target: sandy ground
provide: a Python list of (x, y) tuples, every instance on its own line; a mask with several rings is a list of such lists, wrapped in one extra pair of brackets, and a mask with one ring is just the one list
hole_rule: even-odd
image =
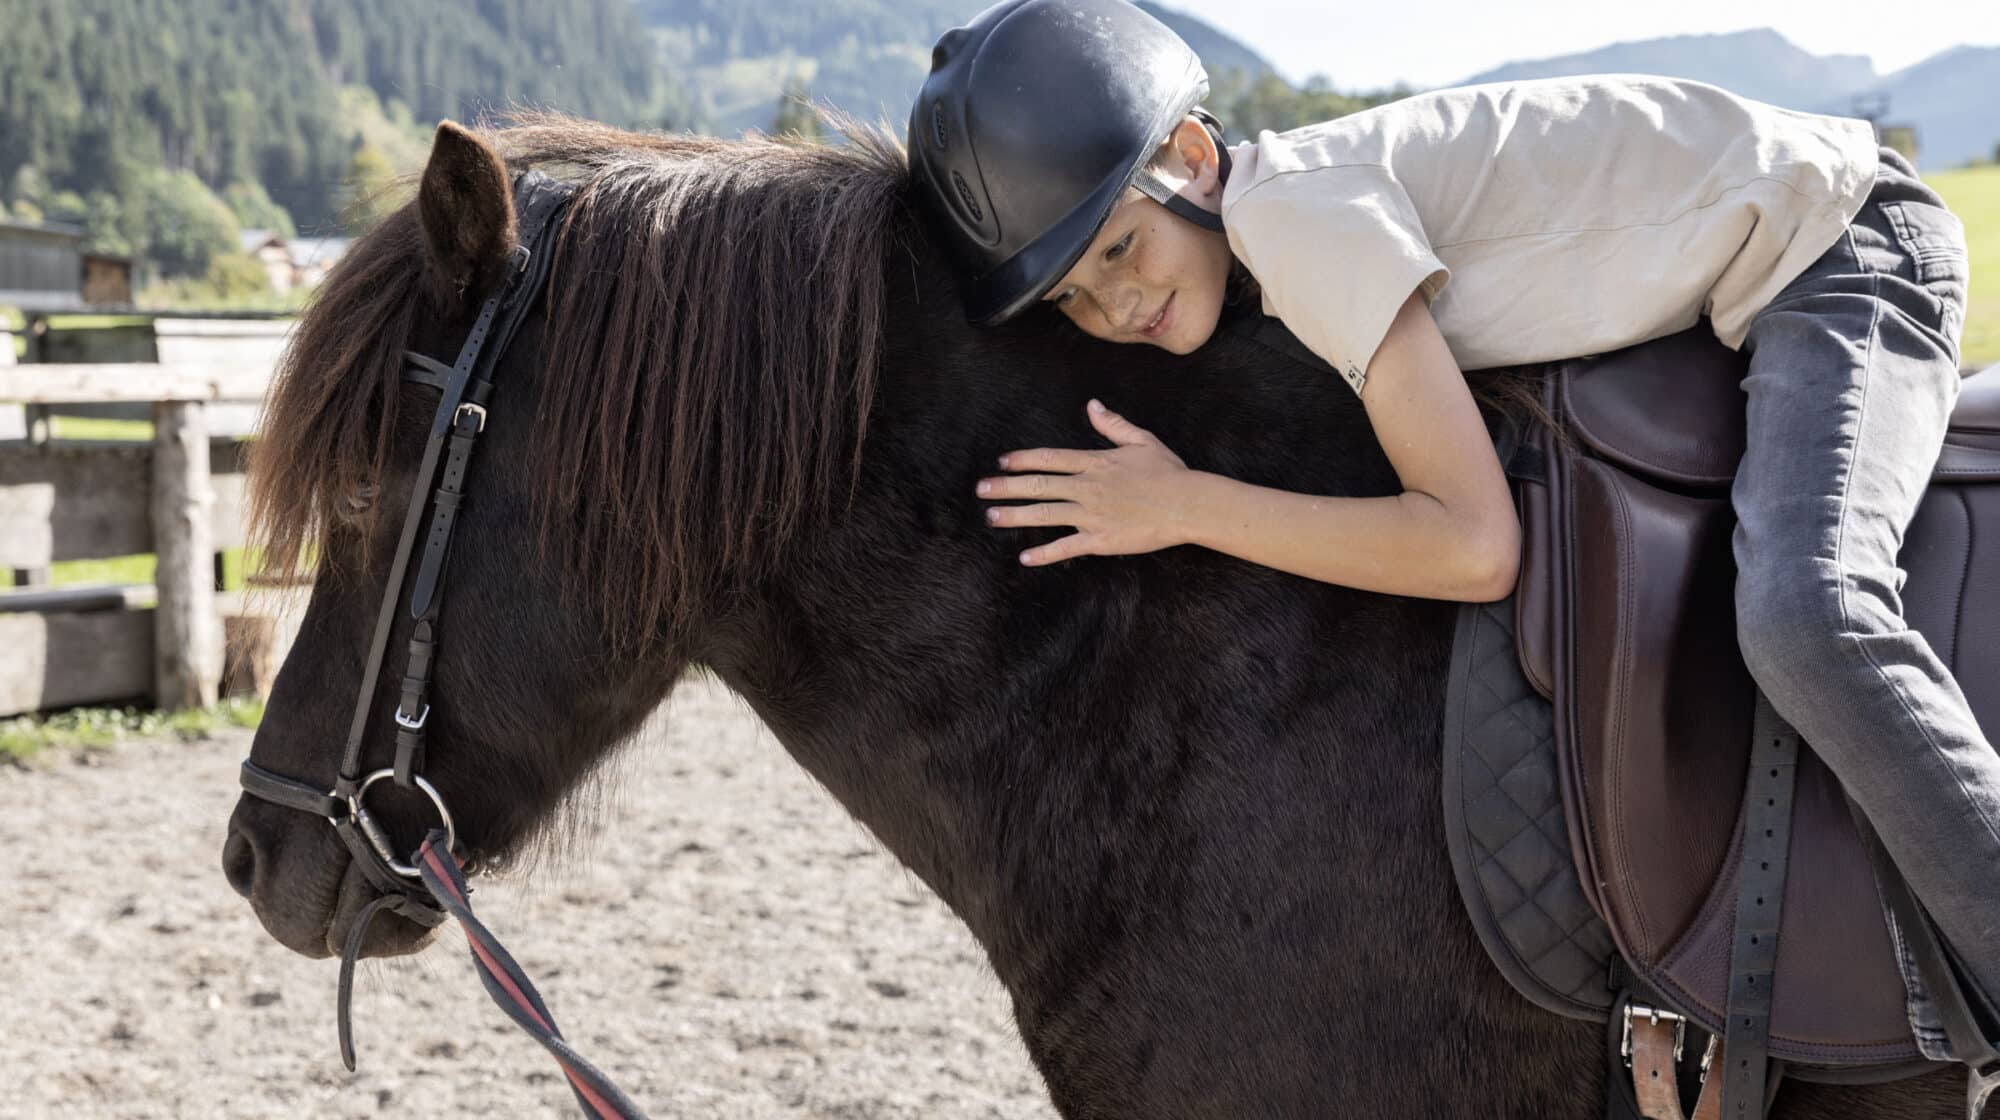
[[(753, 716), (717, 685), (684, 685), (645, 739), (623, 755), (602, 817), (611, 825), (566, 863), (479, 884), (478, 909), (535, 979), (566, 1034), (656, 1117), (1053, 1118), (1053, 1112), (1013, 1030), (1004, 996), (968, 935), (926, 889), (897, 865), (792, 762)], [(354, 1009), (361, 1071), (349, 1076), (338, 1063), (333, 1016), (335, 962), (302, 960), (271, 941), (219, 873), (219, 854), (248, 732), (197, 742), (142, 742), (0, 776), (0, 1117), (559, 1116), (576, 1110), (547, 1056), (487, 1001), (454, 930), (419, 957), (363, 965)]]

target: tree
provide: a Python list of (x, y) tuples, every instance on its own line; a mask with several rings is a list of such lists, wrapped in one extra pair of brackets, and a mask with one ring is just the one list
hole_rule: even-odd
[(806, 141), (820, 141), (823, 137), (819, 118), (813, 107), (804, 83), (795, 78), (788, 82), (778, 101), (777, 111), (770, 128), (770, 134), (775, 137), (792, 137)]
[(269, 273), (261, 262), (241, 252), (217, 254), (211, 261), (204, 275), (204, 279), (216, 302), (223, 305), (239, 305), (271, 293)]
[(49, 191), (47, 179), (34, 164), (25, 164), (17, 169), (12, 179), (6, 198), (18, 208), (25, 202), (38, 210), (44, 209)]
[(370, 229), (395, 208), (398, 202), (399, 184), (393, 166), (386, 155), (371, 145), (363, 143), (358, 145), (349, 163), (345, 178), (344, 204), (341, 209), (342, 225), (356, 237)]
[(214, 256), (238, 249), (239, 226), (226, 204), (209, 190), (191, 170), (169, 172), (156, 168), (139, 175), (141, 190), (141, 253), (158, 264), (168, 276), (204, 274)]
[(280, 237), (288, 239), (297, 235), (291, 216), (285, 209), (274, 202), (260, 183), (239, 181), (230, 185), (222, 196), (242, 229), (270, 229)]
[(45, 212), (47, 220), (83, 226), (88, 224), (89, 210), (83, 198), (74, 191), (61, 190), (52, 193), (46, 201)]
[(123, 257), (135, 256), (136, 242), (127, 231), (125, 209), (118, 195), (110, 191), (98, 190), (90, 193), (85, 200), (85, 217), (82, 223), (86, 229), (85, 251)]
[(1327, 76), (1314, 74), (1300, 87), (1294, 87), (1274, 73), (1264, 73), (1251, 80), (1240, 71), (1230, 70), (1215, 77), (1206, 104), (1221, 119), (1232, 138), (1249, 139), (1264, 129), (1279, 132), (1339, 117), (1406, 97), (1412, 92), (1404, 85), (1370, 93), (1346, 94), (1335, 90)]

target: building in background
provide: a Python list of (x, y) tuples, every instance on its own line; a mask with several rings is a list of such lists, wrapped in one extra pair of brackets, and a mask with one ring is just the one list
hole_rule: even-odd
[(265, 268), (272, 290), (282, 295), (295, 289), (315, 287), (351, 244), (351, 239), (343, 237), (312, 238), (298, 237), (287, 239), (268, 229), (248, 229), (241, 232), (239, 242), (240, 250), (258, 261)]
[(293, 271), (289, 252), (283, 237), (268, 229), (246, 229), (239, 232), (239, 250), (256, 260), (264, 267), (272, 290), (281, 294), (288, 292), (291, 288)]
[(85, 230), (69, 224), (0, 219), (0, 305), (52, 311), (131, 307), (133, 261), (127, 257), (87, 252), (83, 248)]
[(0, 305), (27, 306), (52, 310), (84, 307), (82, 248), (84, 232), (80, 227), (56, 223), (32, 223), (0, 218)]
[(339, 237), (305, 238), (293, 238), (289, 245), (295, 285), (309, 288), (317, 285), (348, 250), (352, 243), (352, 238)]
[(85, 304), (93, 308), (125, 308), (133, 305), (133, 264), (131, 258), (97, 253), (85, 252), (81, 257), (83, 274), (82, 283), (82, 297)]

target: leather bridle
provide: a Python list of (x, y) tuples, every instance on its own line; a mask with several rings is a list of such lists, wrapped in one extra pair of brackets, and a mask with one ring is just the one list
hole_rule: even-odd
[[(440, 395), (378, 614), (336, 781), (329, 790), (243, 762), (239, 783), (252, 796), (327, 818), (371, 883), (395, 901), (389, 908), (411, 920), (433, 926), (443, 918), (411, 858), (405, 861), (365, 806), (368, 791), (384, 780), (425, 795), (435, 807), (454, 853), (460, 853), (455, 825), (441, 793), (423, 775), (430, 683), (438, 649), (444, 567), (472, 453), (485, 427), (495, 371), (546, 282), (556, 217), (571, 197), (569, 186), (531, 170), (520, 175), (514, 188), (520, 243), (510, 252), (501, 281), (485, 299), (453, 365), (405, 350), (402, 379), (438, 388)], [(363, 772), (362, 753), (378, 681), (416, 540), (428, 516), (429, 525), (409, 595), (409, 614), (414, 623), (395, 719), (396, 747), (392, 766)]]
[[(441, 394), (388, 576), (336, 780), (330, 790), (243, 761), (239, 778), (242, 789), (254, 797), (327, 818), (379, 895), (362, 909), (348, 931), (340, 972), (337, 1012), (341, 1058), (349, 1071), (355, 1070), (350, 1011), (354, 967), (373, 919), (385, 909), (426, 927), (438, 926), (448, 914), (460, 921), (484, 986), (503, 1010), (556, 1057), (587, 1117), (635, 1118), (643, 1115), (631, 1101), (564, 1040), (531, 982), (484, 924), (473, 915), (462, 868), (462, 849), (444, 795), (423, 777), (431, 679), (439, 647), (444, 567), (474, 448), (485, 427), (496, 369), (547, 283), (558, 217), (572, 198), (573, 187), (538, 172), (526, 170), (513, 184), (518, 237), (496, 289), (487, 295), (453, 365), (405, 349), (401, 379), (434, 387)], [(408, 612), (414, 624), (394, 718), (395, 752), (391, 766), (364, 772), (361, 755), (380, 675), (420, 529), (429, 521), (409, 592)], [(433, 805), (442, 824), (404, 861), (386, 831), (366, 809), (367, 792), (383, 781), (422, 793)]]

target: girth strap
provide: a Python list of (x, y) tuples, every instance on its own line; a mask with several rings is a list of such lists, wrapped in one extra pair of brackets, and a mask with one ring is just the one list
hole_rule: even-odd
[(1799, 736), (1758, 689), (1745, 800), (1743, 843), (1723, 1042), (1730, 1057), (1722, 1076), (1722, 1116), (1727, 1120), (1760, 1120), (1764, 1114), (1770, 1068), (1768, 1049), (1779, 932), (1791, 841)]
[[(1684, 1025), (1635, 1015), (1631, 1029), (1631, 1071), (1634, 1094), (1643, 1120), (1686, 1120), (1680, 1093), (1679, 1064), (1684, 1036)], [(1718, 1120), (1721, 1109), (1717, 1080), (1704, 1078), (1691, 1120)]]

